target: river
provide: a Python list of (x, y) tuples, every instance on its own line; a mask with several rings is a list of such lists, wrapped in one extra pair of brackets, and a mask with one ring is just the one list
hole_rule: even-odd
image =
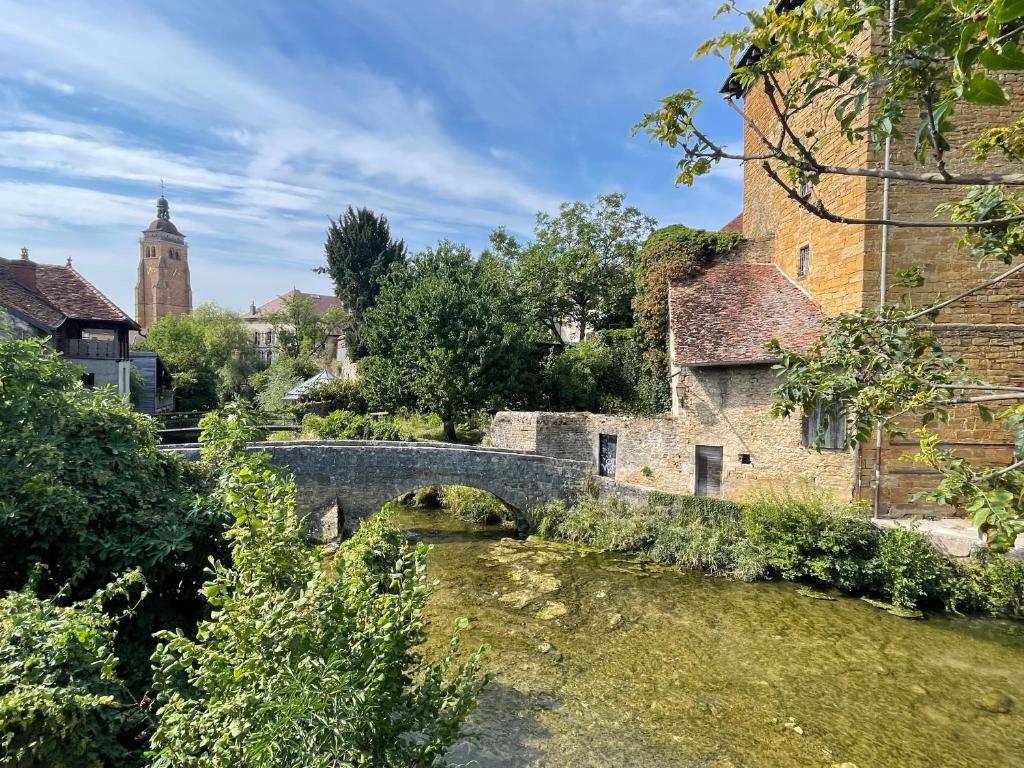
[(567, 544), (512, 539), (500, 528), (469, 525), (429, 510), (405, 509), (395, 517), (411, 538), (432, 543), (427, 572), (441, 582), (428, 607), (432, 652), (440, 648), (457, 616), (470, 619), (466, 647), (490, 643), (486, 666), (496, 673), (469, 725), (476, 737), (454, 746), (448, 757), (452, 765), (572, 768), (578, 766), (681, 766), (696, 768), (774, 768), (778, 767), (907, 768), (1024, 766), (1024, 624), (988, 619), (933, 617), (917, 621), (894, 617), (852, 597), (828, 601), (808, 598), (792, 583), (743, 583), (642, 564), (629, 557), (589, 552)]

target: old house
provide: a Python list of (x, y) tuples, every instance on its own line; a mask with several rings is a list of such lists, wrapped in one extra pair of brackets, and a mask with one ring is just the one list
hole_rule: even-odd
[[(774, 337), (787, 349), (803, 350), (820, 334), (824, 319), (897, 299), (891, 286), (897, 273), (918, 264), (928, 278), (921, 288), (910, 290), (915, 303), (926, 306), (936, 295), (951, 296), (997, 272), (1000, 265), (979, 268), (956, 248), (958, 231), (831, 223), (804, 209), (770, 178), (758, 162), (744, 164), (742, 212), (726, 228), (744, 235), (739, 247), (692, 278), (669, 286), (672, 414), (657, 420), (583, 414), (498, 414), (491, 438), (495, 444), (591, 460), (602, 474), (667, 490), (740, 498), (753, 484), (804, 481), (832, 491), (839, 498), (865, 500), (883, 517), (917, 513), (949, 514), (910, 500), (915, 492), (935, 486), (936, 475), (900, 458), (917, 444), (911, 439), (884, 440), (879, 452), (873, 443), (844, 451), (841, 420), (820, 411), (805, 418), (775, 419), (769, 413), (777, 380), (765, 342)], [(947, 351), (961, 355), (974, 375), (996, 385), (1024, 386), (1024, 277), (1001, 283), (942, 310), (931, 328)], [(891, 180), (887, 197), (882, 180), (863, 176), (828, 176), (801, 192), (841, 216), (868, 219), (887, 217), (904, 220), (931, 221), (937, 205), (957, 197), (958, 189)], [(1012, 445), (997, 424), (984, 423), (970, 407), (955, 411), (941, 438), (973, 462), (1008, 462)], [(958, 112), (952, 147), (961, 147), (984, 126), (1011, 124), (1016, 117), (1024, 85), (1017, 74), (1007, 74), (1003, 83), (1018, 101), (1006, 107), (967, 107)], [(876, 169), (886, 163), (885, 147), (836, 139), (826, 147), (825, 162)], [(770, 126), (775, 118), (762, 83), (744, 91), (730, 77), (723, 89), (756, 125)], [(908, 130), (888, 148), (888, 164), (895, 169), (922, 169), (914, 155), (914, 131)], [(744, 125), (744, 154), (763, 152), (762, 137), (748, 124)], [(825, 107), (802, 114), (820, 131), (835, 123)], [(947, 165), (954, 173), (973, 162), (963, 152), (947, 154)], [(883, 45), (880, 30), (858, 42), (865, 49)], [(829, 423), (820, 451), (812, 445), (822, 423)]]
[(70, 258), (65, 266), (42, 264), (31, 261), (27, 248), (22, 248), (20, 258), (16, 260), (0, 259), (0, 325), (16, 338), (49, 337), (53, 346), (61, 352), (67, 360), (83, 368), (83, 381), (89, 386), (115, 385), (119, 393), (128, 394), (130, 385), (129, 332), (139, 330), (139, 326), (72, 267)]
[[(288, 300), (297, 299), (311, 300), (316, 315), (322, 316), (332, 309), (342, 309), (342, 305), (337, 296), (306, 293), (294, 288), (257, 307), (253, 301), (244, 319), (251, 333), (260, 360), (267, 365), (273, 362), (276, 342), (274, 325), (271, 321), (272, 315), (285, 311)], [(354, 377), (354, 365), (349, 358), (342, 329), (338, 328), (327, 335), (323, 363), (327, 367), (334, 368), (343, 378)]]

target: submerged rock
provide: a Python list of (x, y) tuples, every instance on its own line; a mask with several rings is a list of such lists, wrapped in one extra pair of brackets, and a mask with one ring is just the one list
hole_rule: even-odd
[(1014, 700), (1002, 691), (994, 690), (986, 693), (981, 696), (974, 702), (974, 706), (978, 709), (993, 714), (1007, 714), (1011, 712), (1014, 704)]
[(812, 599), (828, 601), (835, 601), (836, 598), (826, 593), (805, 586), (797, 589), (796, 591), (798, 595)]
[(609, 618), (608, 623), (609, 628), (615, 629), (620, 626), (623, 622), (623, 617), (621, 613), (615, 613)]
[(537, 618), (543, 620), (549, 620), (561, 617), (567, 614), (569, 610), (565, 604), (557, 601), (548, 601), (536, 613)]
[(536, 592), (527, 588), (506, 593), (499, 596), (498, 600), (502, 603), (516, 609), (520, 609), (524, 607), (539, 596)]
[(884, 610), (892, 615), (902, 618), (917, 619), (923, 618), (924, 614), (918, 610), (902, 608), (890, 603), (862, 596), (861, 600), (879, 609)]

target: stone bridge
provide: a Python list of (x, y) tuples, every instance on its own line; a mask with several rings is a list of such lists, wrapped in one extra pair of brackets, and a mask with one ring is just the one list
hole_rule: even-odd
[[(359, 520), (375, 513), (386, 503), (406, 493), (428, 485), (462, 485), (491, 492), (519, 515), (535, 506), (567, 497), (580, 486), (591, 466), (588, 462), (553, 458), (516, 450), (426, 442), (355, 441), (258, 442), (252, 448), (267, 451), (275, 463), (290, 470), (296, 479), (298, 510), (307, 515), (310, 531), (314, 538), (325, 541), (353, 531)], [(198, 458), (198, 445), (165, 447), (192, 459)]]

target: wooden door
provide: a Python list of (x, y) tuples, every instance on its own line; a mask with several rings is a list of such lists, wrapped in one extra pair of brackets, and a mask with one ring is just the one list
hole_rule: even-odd
[(698, 446), (696, 448), (696, 476), (695, 493), (699, 496), (712, 496), (716, 497), (721, 495), (721, 488), (723, 449), (719, 446)]

